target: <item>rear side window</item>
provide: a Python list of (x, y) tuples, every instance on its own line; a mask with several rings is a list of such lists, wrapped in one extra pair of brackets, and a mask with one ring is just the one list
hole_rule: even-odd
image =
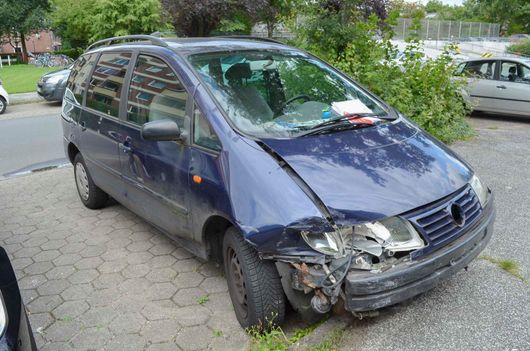
[[(72, 93), (74, 98), (76, 103), (81, 104), (82, 102), (83, 94), (87, 84), (88, 77), (94, 65), (96, 56), (95, 54), (88, 54), (80, 57), (76, 62), (73, 67), (67, 82), (67, 87)], [(69, 93), (64, 96), (72, 96)]]
[(473, 61), (468, 63), (465, 68), (463, 73), (467, 76), (472, 78), (487, 79), (493, 79), (496, 65), (496, 61), (487, 60), (489, 61)]
[(86, 106), (111, 116), (118, 117), (119, 113), (120, 98), (123, 82), (127, 67), (131, 57), (131, 53), (106, 53), (101, 55), (92, 75), (88, 88), (86, 102)]
[(503, 61), (501, 65), (500, 76), (500, 80), (513, 82), (530, 84), (530, 69), (521, 64), (507, 61)]
[(185, 89), (171, 68), (164, 62), (157, 58), (145, 55), (139, 55), (134, 69), (128, 94), (127, 120), (138, 125), (142, 125), (147, 122), (164, 119), (172, 119), (176, 121), (180, 128), (184, 128), (184, 120), (188, 95)]

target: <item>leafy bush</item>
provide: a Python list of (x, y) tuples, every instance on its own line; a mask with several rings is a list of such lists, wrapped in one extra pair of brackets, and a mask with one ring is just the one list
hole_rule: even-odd
[(508, 52), (530, 56), (530, 39), (526, 39), (519, 42), (509, 45), (506, 49)]
[(67, 56), (75, 60), (84, 52), (84, 49), (82, 48), (67, 48), (69, 49), (64, 48), (66, 49), (62, 49), (56, 50), (55, 49), (54, 54), (62, 54)]
[(390, 40), (393, 34), (388, 27), (381, 27), (378, 17), (373, 16), (368, 21), (342, 20), (340, 14), (326, 12), (315, 15), (300, 27), (294, 28), (297, 38), (294, 44), (302, 47), (325, 59), (369, 89), (399, 111), (416, 122), (423, 128), (444, 142), (449, 142), (470, 137), (474, 133), (464, 119), (468, 111), (462, 100), (460, 91), (464, 88), (462, 81), (453, 79), (454, 66), (452, 62), (453, 47), (447, 47), (442, 55), (434, 59), (426, 58), (422, 51), (421, 43), (416, 41), (409, 42), (401, 60), (394, 60), (397, 50)]

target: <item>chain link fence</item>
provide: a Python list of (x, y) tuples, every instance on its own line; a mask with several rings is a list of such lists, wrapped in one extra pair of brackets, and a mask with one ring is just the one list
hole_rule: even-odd
[(393, 26), (395, 33), (394, 39), (407, 39), (411, 37), (415, 37), (422, 40), (456, 40), (478, 38), (495, 38), (499, 37), (500, 28), (500, 24), (496, 23), (451, 21), (426, 19), (421, 21), (421, 28), (415, 29), (413, 24), (413, 20), (408, 18), (399, 18), (397, 25)]

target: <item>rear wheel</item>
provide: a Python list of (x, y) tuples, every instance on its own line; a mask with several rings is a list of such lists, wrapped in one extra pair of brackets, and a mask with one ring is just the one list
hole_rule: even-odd
[(74, 174), (76, 182), (76, 185), (80, 199), (87, 208), (94, 209), (98, 209), (104, 207), (108, 200), (108, 196), (105, 192), (95, 185), (89, 173), (83, 158), (81, 154), (78, 152), (74, 159)]
[(285, 315), (285, 297), (278, 272), (273, 261), (261, 260), (253, 247), (245, 241), (235, 228), (231, 227), (226, 232), (223, 243), (224, 267), (230, 295), (238, 321), (244, 329), (253, 325), (265, 329), (282, 323)]
[(2, 97), (0, 97), (0, 114), (3, 114), (5, 112), (7, 105), (7, 104), (6, 100)]

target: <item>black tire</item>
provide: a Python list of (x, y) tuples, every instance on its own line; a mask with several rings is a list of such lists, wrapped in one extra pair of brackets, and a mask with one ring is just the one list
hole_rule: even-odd
[(0, 114), (3, 114), (5, 111), (7, 107), (7, 104), (6, 100), (2, 97), (0, 97)]
[[(92, 179), (81, 154), (77, 153), (74, 159), (73, 165), (74, 167), (74, 174), (77, 191), (81, 201), (87, 208), (94, 209), (98, 209), (104, 207), (109, 199), (108, 194), (95, 185)], [(77, 179), (79, 175), (82, 180)]]
[(224, 267), (230, 295), (238, 321), (243, 328), (255, 326), (259, 328), (267, 329), (284, 321), (286, 301), (279, 274), (273, 261), (261, 260), (253, 247), (245, 241), (235, 228), (231, 226), (225, 234), (223, 242), (223, 255)]

